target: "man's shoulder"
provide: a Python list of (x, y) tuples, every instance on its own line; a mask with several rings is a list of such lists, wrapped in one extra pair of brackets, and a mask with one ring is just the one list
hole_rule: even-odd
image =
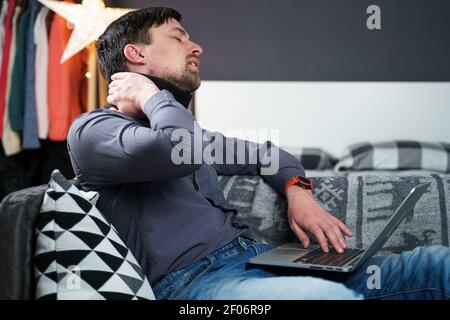
[(111, 112), (107, 107), (103, 107), (101, 108), (95, 109), (88, 112), (83, 113), (78, 116), (73, 122), (74, 123), (90, 119), (99, 118), (97, 117), (114, 116), (112, 117), (116, 116), (114, 112)]
[(99, 108), (88, 112), (83, 113), (76, 117), (72, 123), (71, 126), (78, 125), (84, 121), (91, 119), (98, 118), (96, 117), (101, 117), (108, 114), (107, 109), (103, 108)]
[(120, 116), (116, 115), (115, 116), (115, 112), (110, 111), (105, 108), (97, 109), (82, 114), (75, 118), (70, 127), (67, 138), (69, 142), (73, 143), (81, 138), (81, 136), (90, 136), (89, 133), (93, 131), (91, 130), (100, 131), (110, 126), (103, 121), (109, 118), (116, 118)]
[(79, 140), (89, 140), (102, 135), (102, 132), (109, 136), (113, 130), (121, 130), (129, 127), (130, 123), (140, 126), (150, 127), (149, 126), (148, 122), (141, 120), (134, 119), (120, 112), (111, 110), (106, 107), (100, 109), (96, 109), (79, 115), (71, 124), (68, 134), (68, 141), (73, 143)]
[(89, 128), (93, 127), (98, 128), (102, 128), (105, 120), (109, 119), (118, 121), (123, 122), (121, 121), (130, 122), (134, 122), (137, 121), (128, 116), (119, 112), (113, 111), (105, 107), (97, 109), (84, 113), (80, 115), (72, 122), (71, 127), (69, 133), (69, 135), (71, 131)]

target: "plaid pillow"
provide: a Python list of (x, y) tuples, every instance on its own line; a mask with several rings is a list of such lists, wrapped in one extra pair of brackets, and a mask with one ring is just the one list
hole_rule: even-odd
[(410, 170), (414, 169), (438, 171), (446, 173), (450, 172), (450, 144), (444, 143), (436, 143), (412, 141), (393, 141), (389, 142), (369, 143), (367, 142), (351, 145), (345, 154), (335, 166), (335, 170)]
[(310, 170), (324, 170), (333, 168), (337, 161), (332, 155), (325, 151), (320, 148), (302, 148), (299, 154), (293, 154), (298, 159), (299, 159), (305, 169)]

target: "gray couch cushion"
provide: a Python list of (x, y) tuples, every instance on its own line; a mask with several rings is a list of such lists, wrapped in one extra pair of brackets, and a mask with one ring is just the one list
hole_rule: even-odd
[[(443, 244), (448, 246), (449, 242), (450, 194), (450, 175), (426, 174), (410, 176), (378, 175), (374, 173), (370, 175), (358, 175), (323, 177), (312, 178), (315, 196), (325, 209), (346, 223), (355, 235), (347, 240), (348, 245), (363, 248), (369, 245), (393, 213), (413, 187), (421, 183), (431, 182), (430, 190), (420, 199), (412, 213), (408, 215), (384, 246), (380, 253), (388, 253), (399, 252), (423, 245)], [(296, 241), (295, 235), (291, 231), (286, 218), (286, 202), (284, 197), (273, 190), (259, 176), (220, 176), (219, 182), (229, 203), (239, 211), (237, 222), (249, 225), (248, 236), (260, 241), (276, 245), (289, 241)]]

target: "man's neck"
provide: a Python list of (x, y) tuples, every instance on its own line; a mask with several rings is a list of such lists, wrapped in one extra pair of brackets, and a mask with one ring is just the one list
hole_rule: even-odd
[(166, 90), (170, 91), (174, 96), (176, 100), (180, 103), (187, 109), (189, 106), (192, 96), (191, 94), (186, 92), (182, 90), (177, 86), (173, 84), (173, 83), (161, 78), (149, 75), (143, 74), (142, 74), (154, 82), (157, 87), (161, 90), (165, 89)]

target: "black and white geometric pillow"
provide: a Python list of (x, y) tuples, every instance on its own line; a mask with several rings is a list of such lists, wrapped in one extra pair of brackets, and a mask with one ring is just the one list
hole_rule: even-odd
[(346, 170), (428, 170), (446, 173), (450, 172), (450, 144), (442, 142), (433, 143), (429, 142), (411, 141), (400, 140), (396, 141), (387, 141), (374, 143), (364, 142), (349, 146), (335, 167), (335, 171)]
[(66, 300), (143, 299), (154, 300), (155, 296), (146, 277), (131, 252), (123, 243), (114, 227), (105, 219), (95, 206), (98, 194), (94, 192), (83, 192), (63, 177), (59, 171), (55, 170), (52, 174), (36, 224), (36, 250), (35, 257), (36, 299), (51, 299)]

